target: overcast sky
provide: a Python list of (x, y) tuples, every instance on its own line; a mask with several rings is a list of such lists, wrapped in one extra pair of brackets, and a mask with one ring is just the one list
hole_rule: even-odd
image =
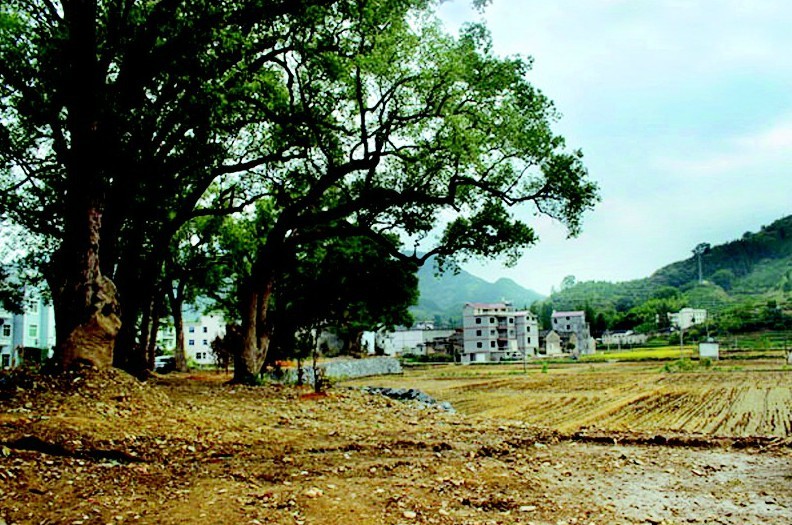
[(792, 2), (788, 0), (494, 0), (482, 15), (470, 9), (470, 0), (449, 0), (438, 11), (448, 30), (455, 32), (462, 22), (484, 19), (492, 33), (495, 52), (502, 55), (531, 55), (534, 59), (531, 82), (553, 100), (563, 116), (554, 129), (567, 138), (570, 147), (583, 149), (590, 176), (600, 184), (602, 201), (585, 219), (581, 236), (567, 240), (565, 229), (549, 220), (534, 221), (542, 241), (526, 253), (515, 268), (508, 269), (497, 263), (464, 265), (467, 270), (490, 281), (506, 276), (545, 295), (570, 273), (580, 280), (620, 281), (644, 277), (664, 265), (690, 256), (697, 242), (724, 243), (792, 213)]

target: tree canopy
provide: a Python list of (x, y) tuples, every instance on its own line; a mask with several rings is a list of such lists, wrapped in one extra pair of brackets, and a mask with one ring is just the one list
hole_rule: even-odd
[(419, 264), (435, 254), (441, 262), (501, 255), (512, 262), (537, 238), (527, 219), (536, 212), (559, 219), (576, 235), (584, 212), (597, 200), (597, 186), (588, 179), (580, 151), (569, 150), (550, 126), (558, 118), (551, 102), (528, 81), (530, 59), (495, 56), (487, 30), (479, 24), (467, 25), (457, 37), (446, 34), (432, 13), (434, 2), (423, 0), (351, 0), (297, 1), (258, 0), (141, 2), (13, 0), (0, 8), (0, 187), (0, 214), (57, 242), (44, 269), (55, 299), (59, 347), (64, 362), (89, 341), (104, 353), (106, 341), (115, 342), (115, 363), (128, 369), (140, 368), (144, 360), (133, 344), (141, 313), (149, 306), (172, 239), (181, 226), (196, 216), (241, 212), (258, 199), (267, 204), (271, 220), (261, 231), (238, 302), (246, 346), (246, 378), (258, 372), (271, 336), (266, 318), (273, 288), (283, 274), (283, 255), (323, 239), (367, 237), (393, 258)]

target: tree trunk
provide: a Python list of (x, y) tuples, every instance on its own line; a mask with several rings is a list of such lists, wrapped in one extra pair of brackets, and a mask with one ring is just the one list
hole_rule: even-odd
[(83, 223), (74, 225), (73, 236), (66, 238), (54, 256), (50, 270), (49, 282), (52, 293), (56, 318), (56, 340), (55, 359), (61, 369), (69, 368), (79, 361), (100, 368), (112, 366), (115, 339), (121, 327), (116, 289), (112, 282), (101, 274), (99, 267), (99, 249), (101, 225), (101, 212), (92, 206), (85, 214)]
[(243, 307), (242, 327), (243, 343), (240, 356), (235, 358), (235, 365), (233, 383), (255, 384), (265, 362), (271, 336), (271, 332), (267, 317), (269, 301), (273, 290), (273, 282), (270, 278), (265, 284), (257, 289), (250, 287), (246, 292), (246, 297), (242, 303)]
[(146, 353), (149, 369), (153, 371), (157, 349), (157, 336), (161, 323), (161, 319), (165, 313), (164, 292), (159, 288), (153, 300), (153, 305), (151, 309), (151, 316), (149, 330), (146, 334), (147, 338)]
[(141, 342), (142, 327), (140, 326), (141, 314), (151, 303), (154, 296), (154, 289), (160, 270), (152, 271), (142, 263), (150, 264), (150, 261), (139, 261), (142, 268), (130, 268), (128, 263), (126, 272), (118, 271), (119, 289), (122, 293), (124, 304), (122, 315), (123, 325), (116, 339), (113, 365), (141, 378), (146, 377), (149, 369), (146, 354), (146, 347)]
[(140, 344), (146, 356), (147, 366), (147, 370), (153, 370), (153, 356), (149, 360), (148, 352), (149, 344), (150, 346), (152, 325), (155, 308), (154, 302), (153, 298), (143, 312), (141, 324)]
[(365, 357), (361, 344), (362, 342), (363, 331), (356, 329), (349, 329), (348, 352), (349, 355), (356, 358)]
[(66, 174), (63, 186), (65, 197), (63, 223), (63, 236), (60, 246), (50, 262), (47, 272), (56, 315), (56, 339), (55, 360), (62, 370), (82, 361), (101, 368), (112, 366), (115, 339), (122, 328), (115, 284), (101, 273), (99, 254), (103, 210), (105, 205), (105, 169), (108, 165), (108, 148), (102, 146), (108, 132), (97, 105), (102, 96), (104, 79), (98, 66), (95, 22), (97, 8), (95, 0), (63, 4), (63, 19), (68, 31), (63, 42), (63, 70), (65, 85), (63, 92), (70, 143), (68, 153), (64, 155)]
[(183, 303), (179, 293), (170, 295), (171, 309), (171, 314), (173, 318), (176, 337), (176, 345), (174, 350), (175, 366), (176, 370), (183, 372), (188, 372), (185, 345), (183, 315), (182, 309)]
[(158, 346), (157, 343), (157, 336), (160, 326), (160, 316), (154, 316), (152, 319), (148, 345), (147, 350), (147, 356), (149, 360), (151, 368), (153, 369)]

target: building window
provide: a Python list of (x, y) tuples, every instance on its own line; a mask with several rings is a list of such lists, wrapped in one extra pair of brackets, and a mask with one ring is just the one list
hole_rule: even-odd
[(476, 342), (476, 348), (480, 348), (484, 345), (482, 345), (480, 340), (477, 344)]
[(11, 366), (10, 365), (10, 355), (8, 354), (2, 354), (2, 366), (3, 368)]
[(513, 324), (514, 322), (514, 318), (509, 318), (509, 323)]
[(193, 339), (189, 339), (191, 340), (188, 340), (188, 346), (193, 346), (195, 345), (195, 341)]
[(531, 342), (531, 338), (529, 335), (527, 338), (527, 343), (530, 344)]
[(482, 335), (482, 331), (480, 330), (476, 330), (476, 336), (480, 336)]
[(203, 326), (202, 329), (203, 333), (208, 333), (208, 328), (207, 326)]
[(30, 338), (34, 338), (38, 337), (38, 325), (36, 324), (32, 324), (28, 326), (28, 335)]
[(490, 347), (493, 348), (495, 347), (495, 341), (491, 341), (490, 343)]
[(476, 317), (475, 321), (477, 325), (478, 324), (481, 324), (481, 319), (480, 317)]
[(490, 330), (490, 335), (496, 335), (496, 331), (494, 330)]
[(494, 317), (490, 317), (490, 323), (492, 324), (496, 322), (495, 318)]
[(189, 334), (190, 333), (194, 333), (195, 332), (195, 328), (194, 326), (190, 326), (188, 329)]
[(2, 336), (5, 337), (10, 337), (11, 333), (11, 326), (3, 323), (2, 328)]
[(203, 345), (207, 345), (208, 344), (208, 340), (207, 339), (203, 339), (202, 342)]
[(566, 326), (566, 330), (568, 330), (568, 332), (571, 328), (571, 325), (567, 324)]

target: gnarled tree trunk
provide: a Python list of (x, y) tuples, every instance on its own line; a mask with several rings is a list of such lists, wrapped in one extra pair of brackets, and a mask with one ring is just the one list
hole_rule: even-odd
[(99, 246), (101, 226), (101, 212), (92, 206), (86, 211), (83, 223), (77, 225), (71, 238), (66, 238), (51, 262), (48, 280), (52, 291), (56, 318), (56, 340), (55, 359), (61, 369), (69, 368), (77, 362), (84, 362), (100, 368), (112, 367), (115, 339), (121, 327), (118, 300), (114, 283), (102, 275), (99, 266)]
[(269, 302), (273, 288), (272, 279), (268, 279), (263, 285), (255, 288), (251, 287), (244, 292), (246, 296), (242, 302), (243, 311), (242, 326), (242, 335), (243, 341), (241, 353), (235, 357), (235, 362), (233, 382), (244, 384), (255, 384), (265, 362), (271, 336), (267, 315)]

